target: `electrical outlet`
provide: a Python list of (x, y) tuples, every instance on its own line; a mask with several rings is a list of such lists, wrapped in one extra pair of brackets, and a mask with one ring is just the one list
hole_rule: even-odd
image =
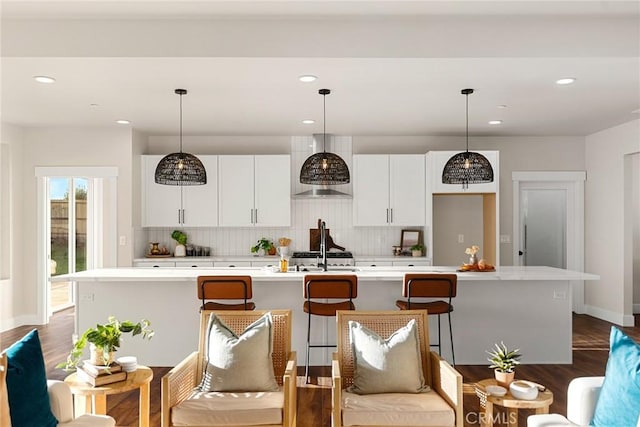
[(504, 235), (500, 235), (500, 243), (511, 243), (511, 240), (510, 235), (506, 234)]
[(458, 243), (464, 243), (464, 235), (462, 234), (458, 234)]
[(556, 299), (566, 299), (566, 292), (564, 291), (554, 291), (553, 298)]
[(124, 236), (119, 236), (119, 245), (121, 246), (125, 246), (126, 244), (126, 236), (122, 235)]
[(92, 293), (90, 294), (85, 294), (81, 295), (81, 301), (89, 302), (93, 302), (94, 300), (94, 294)]

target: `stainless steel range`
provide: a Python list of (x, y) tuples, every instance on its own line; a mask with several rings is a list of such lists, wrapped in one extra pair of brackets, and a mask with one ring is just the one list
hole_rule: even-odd
[[(298, 266), (301, 271), (305, 267), (317, 267), (319, 263), (321, 263), (322, 256), (320, 251), (308, 251), (304, 252), (294, 252), (291, 257), (290, 262), (291, 266)], [(352, 252), (347, 251), (342, 251), (338, 252), (327, 252), (327, 263), (329, 267), (335, 267), (342, 266), (353, 267), (355, 264)]]

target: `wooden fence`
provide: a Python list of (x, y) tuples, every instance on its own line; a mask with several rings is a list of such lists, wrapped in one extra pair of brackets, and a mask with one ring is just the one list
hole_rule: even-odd
[[(51, 239), (54, 241), (59, 239), (66, 240), (68, 235), (69, 207), (69, 200), (51, 200)], [(76, 240), (78, 243), (82, 243), (86, 242), (86, 234), (87, 212), (86, 200), (76, 200)]]

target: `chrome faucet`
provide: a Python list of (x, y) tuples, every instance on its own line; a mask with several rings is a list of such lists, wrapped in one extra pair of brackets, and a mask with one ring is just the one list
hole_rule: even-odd
[(322, 265), (323, 271), (327, 272), (327, 261), (326, 228), (326, 224), (324, 220), (323, 222), (322, 220), (320, 230), (321, 228), (320, 243), (320, 254), (322, 258)]

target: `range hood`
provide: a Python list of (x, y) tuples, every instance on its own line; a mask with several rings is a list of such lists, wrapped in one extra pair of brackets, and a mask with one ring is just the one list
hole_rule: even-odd
[[(305, 160), (311, 155), (324, 151), (337, 154), (349, 165), (351, 162), (351, 142), (349, 137), (347, 141), (336, 143), (336, 136), (332, 134), (326, 134), (326, 141), (324, 140), (325, 134), (313, 134), (311, 144), (307, 136), (304, 146), (303, 158), (299, 159), (294, 159), (293, 169), (292, 171), (296, 178), (296, 186), (299, 190), (304, 189), (293, 194), (293, 198), (353, 198), (349, 192), (352, 188), (351, 184), (327, 185), (308, 185), (299, 183), (299, 177), (300, 171)], [(345, 138), (340, 137), (341, 140)]]

